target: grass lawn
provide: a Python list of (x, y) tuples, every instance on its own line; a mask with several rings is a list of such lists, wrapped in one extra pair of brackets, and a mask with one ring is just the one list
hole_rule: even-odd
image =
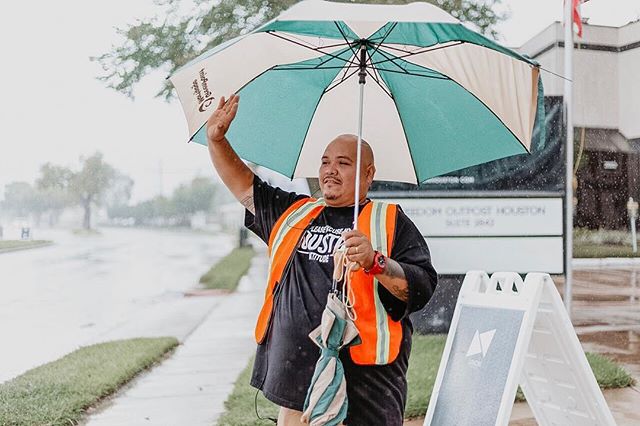
[(159, 360), (179, 343), (173, 336), (163, 338), (142, 338), (114, 341), (81, 348), (57, 360), (33, 369), (10, 381), (0, 385), (0, 424), (6, 426), (38, 425), (65, 426), (77, 424), (87, 408), (112, 393), (139, 373)]
[[(405, 415), (406, 419), (424, 416), (426, 412), (446, 339), (446, 335), (430, 335), (426, 336), (414, 335), (413, 344), (407, 376), (408, 384), (408, 394)], [(255, 415), (254, 402), (256, 395), (256, 390), (249, 385), (249, 381), (253, 360), (240, 375), (236, 382), (233, 392), (225, 403), (226, 411), (219, 421), (217, 425), (231, 426), (236, 425), (265, 426), (274, 424), (266, 420), (258, 420)], [(633, 383), (632, 377), (622, 368), (607, 358), (600, 355), (588, 353), (587, 357), (601, 388), (627, 387)], [(258, 411), (261, 417), (277, 417), (277, 407), (260, 393), (257, 398), (258, 404)], [(523, 396), (520, 391), (516, 398), (522, 400)]]
[(43, 240), (0, 240), (0, 253), (13, 251), (26, 249), (39, 247), (48, 245), (52, 243), (51, 241)]
[(634, 254), (631, 246), (608, 244), (574, 244), (573, 255), (576, 258), (594, 258), (617, 257), (636, 257), (640, 256), (640, 252)]
[(233, 291), (235, 290), (242, 276), (246, 274), (250, 266), (251, 260), (254, 255), (254, 251), (252, 247), (234, 248), (228, 255), (221, 259), (207, 272), (200, 277), (200, 282), (206, 289), (219, 289)]

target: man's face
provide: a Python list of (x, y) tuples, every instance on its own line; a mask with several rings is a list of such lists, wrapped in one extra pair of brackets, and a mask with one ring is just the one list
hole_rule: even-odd
[[(350, 206), (354, 204), (357, 148), (357, 138), (351, 135), (341, 135), (328, 145), (322, 157), (319, 173), (319, 182), (322, 193), (327, 205), (335, 207)], [(369, 187), (372, 183), (375, 170), (373, 163), (373, 155), (367, 146), (363, 145), (361, 153), (360, 194), (361, 201), (365, 198)]]

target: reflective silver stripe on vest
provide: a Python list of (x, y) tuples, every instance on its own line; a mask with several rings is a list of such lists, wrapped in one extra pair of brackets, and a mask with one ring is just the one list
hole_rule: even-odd
[[(274, 238), (272, 247), (270, 247), (269, 255), (271, 264), (276, 254), (281, 243), (289, 230), (297, 225), (316, 207), (325, 204), (323, 199), (321, 198), (315, 201), (307, 201), (298, 208), (290, 213), (287, 217), (285, 217)], [(269, 269), (269, 275), (271, 274), (271, 266)], [(271, 277), (270, 276), (268, 282), (270, 282)]]
[[(373, 283), (373, 294), (375, 303), (376, 313), (377, 345), (376, 343), (376, 364), (383, 365), (388, 364), (390, 343), (390, 334), (387, 317), (387, 313), (379, 297), (378, 290), (379, 282), (374, 276)], [(373, 201), (370, 225), (370, 232), (372, 245), (374, 249), (380, 252), (388, 258), (386, 224), (389, 204), (378, 201)]]

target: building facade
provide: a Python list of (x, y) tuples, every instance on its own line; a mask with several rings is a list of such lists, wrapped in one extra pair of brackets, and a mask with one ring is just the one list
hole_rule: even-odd
[[(575, 142), (576, 164), (578, 168), (575, 185), (577, 204), (575, 222), (577, 226), (590, 227), (623, 228), (629, 223), (625, 205), (629, 197), (640, 199), (640, 21), (635, 21), (621, 27), (610, 27), (585, 24), (583, 28), (583, 37), (575, 40), (573, 60), (573, 77)], [(541, 72), (546, 96), (563, 96), (564, 79), (558, 76), (564, 75), (564, 28), (560, 22), (556, 22), (525, 43), (519, 50), (539, 62), (546, 71)]]

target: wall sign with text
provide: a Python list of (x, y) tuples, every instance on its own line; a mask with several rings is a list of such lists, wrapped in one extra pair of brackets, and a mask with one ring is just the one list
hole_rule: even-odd
[(562, 197), (548, 198), (396, 198), (383, 200), (398, 204), (426, 238), (431, 251), (433, 264), (440, 274), (463, 274), (472, 269), (486, 270), (491, 272), (505, 270), (523, 272), (537, 271), (555, 274), (563, 273), (563, 201)]

